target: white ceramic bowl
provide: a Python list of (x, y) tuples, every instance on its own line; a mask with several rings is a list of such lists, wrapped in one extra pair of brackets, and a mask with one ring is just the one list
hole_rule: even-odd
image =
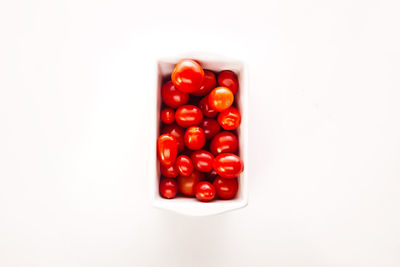
[(154, 144), (159, 136), (161, 93), (162, 79), (170, 75), (176, 63), (181, 59), (186, 58), (190, 58), (198, 60), (204, 69), (208, 69), (217, 72), (224, 70), (232, 70), (237, 74), (239, 81), (239, 89), (236, 98), (242, 118), (238, 132), (239, 144), (239, 152), (244, 164), (244, 170), (238, 178), (239, 182), (239, 189), (236, 197), (231, 200), (216, 200), (207, 203), (198, 201), (194, 198), (177, 197), (173, 199), (166, 199), (161, 197), (159, 193), (159, 185), (160, 175), (159, 164), (155, 150), (152, 159), (154, 171), (152, 171), (153, 187), (153, 192), (154, 196), (153, 201), (154, 206), (160, 208), (191, 216), (201, 216), (217, 214), (241, 208), (247, 205), (248, 199), (248, 188), (247, 184), (248, 180), (247, 173), (247, 120), (247, 82), (246, 69), (244, 63), (240, 61), (214, 55), (193, 53), (174, 58), (161, 59), (157, 61), (157, 67), (156, 104), (156, 116), (155, 120), (156, 132), (154, 138)]

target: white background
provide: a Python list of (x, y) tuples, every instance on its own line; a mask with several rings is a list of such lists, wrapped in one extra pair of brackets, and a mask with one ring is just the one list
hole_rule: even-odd
[[(0, 5), (0, 266), (281, 266), (400, 266), (400, 10), (398, 1), (309, 1), (282, 0), (268, 1), (49, 1), (2, 1)], [(158, 56), (172, 56), (193, 51), (206, 51), (243, 59), (249, 65), (249, 161), (246, 167), (249, 175), (249, 205), (242, 210), (211, 217), (186, 217), (151, 207), (151, 193), (148, 161), (153, 143), (149, 128), (153, 127), (154, 61)]]

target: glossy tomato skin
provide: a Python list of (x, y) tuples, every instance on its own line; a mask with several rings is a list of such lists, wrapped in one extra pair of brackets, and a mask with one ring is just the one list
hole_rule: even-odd
[(190, 59), (183, 59), (177, 63), (171, 75), (171, 79), (174, 85), (181, 91), (187, 93), (191, 93), (197, 91), (202, 86), (204, 78), (204, 71), (198, 62)]
[(216, 111), (219, 112), (223, 111), (227, 109), (233, 104), (234, 100), (234, 96), (233, 94), (228, 88), (224, 87), (217, 87), (211, 91), (208, 97), (209, 103), (211, 108)]
[(200, 127), (204, 130), (207, 141), (208, 140), (212, 138), (219, 132), (221, 128), (219, 124), (215, 119), (206, 118), (201, 122)]
[(199, 106), (205, 117), (212, 118), (217, 116), (218, 112), (216, 110), (212, 109), (209, 103), (208, 95), (199, 102)]
[(207, 70), (204, 70), (204, 79), (202, 85), (199, 90), (196, 91), (192, 93), (195, 96), (204, 96), (208, 94), (212, 89), (216, 87), (217, 81), (216, 83), (216, 78), (215, 74), (211, 71)]
[(189, 101), (189, 94), (183, 92), (179, 90), (175, 87), (171, 81), (167, 81), (163, 86), (161, 90), (162, 101), (168, 106), (175, 109), (185, 104)]
[(215, 157), (213, 163), (213, 168), (218, 174), (220, 176), (223, 178), (227, 178), (231, 179), (237, 177), (243, 170), (243, 163), (241, 159), (237, 155), (230, 153), (222, 153)]
[(218, 74), (218, 82), (219, 86), (223, 86), (228, 88), (228, 89), (232, 91), (233, 94), (237, 94), (236, 93), (238, 89), (238, 81), (237, 77), (235, 73), (229, 70), (224, 70)]
[(198, 150), (194, 152), (193, 152), (191, 156), (192, 161), (194, 166), (197, 171), (204, 172), (211, 172), (209, 171), (213, 170), (213, 164), (214, 156), (209, 152), (205, 150)]
[(180, 107), (179, 107), (175, 113), (175, 119), (177, 124), (182, 127), (186, 128), (191, 126), (198, 125), (200, 124), (203, 118), (203, 114), (201, 110), (197, 107), (193, 105), (185, 105)]
[(166, 124), (172, 124), (175, 120), (175, 113), (173, 109), (169, 108), (166, 108), (162, 110), (160, 116), (161, 121)]
[(210, 151), (215, 155), (217, 155), (223, 153), (236, 153), (238, 149), (238, 139), (235, 134), (232, 133), (227, 131), (223, 131), (223, 132), (218, 133), (212, 140), (210, 144)]
[(231, 199), (235, 197), (238, 191), (238, 181), (235, 177), (235, 179), (226, 179), (221, 177), (217, 177), (214, 181), (213, 184), (216, 190), (216, 193), (219, 198), (222, 199), (226, 200)]
[(170, 166), (175, 163), (175, 162), (177, 155), (177, 141), (175, 137), (173, 135), (169, 134), (163, 134), (158, 138), (157, 143), (158, 158), (159, 158), (161, 164), (165, 166)]
[(169, 178), (173, 178), (178, 176), (179, 174), (178, 168), (174, 164), (170, 166), (165, 166), (161, 164), (160, 165), (160, 171), (163, 177), (164, 176)]
[(208, 202), (214, 199), (215, 195), (216, 195), (216, 191), (213, 185), (209, 182), (205, 181), (202, 181), (198, 183), (195, 188), (195, 194), (197, 199), (204, 202)]
[(178, 171), (181, 176), (189, 176), (192, 174), (194, 167), (192, 161), (188, 156), (184, 155), (180, 155), (176, 160), (176, 162), (175, 164)]
[(192, 150), (196, 150), (200, 149), (204, 146), (206, 141), (205, 134), (203, 129), (197, 126), (192, 126), (186, 130), (184, 137), (184, 142), (186, 147)]
[(175, 197), (178, 191), (178, 185), (175, 179), (169, 178), (165, 178), (160, 181), (159, 188), (160, 195), (165, 198), (170, 199), (171, 199)]
[(199, 172), (195, 171), (194, 170), (190, 176), (179, 176), (178, 179), (178, 188), (181, 193), (187, 196), (194, 196), (195, 194), (195, 187), (199, 181), (200, 182), (203, 179), (203, 175)]
[(225, 110), (220, 113), (219, 114), (217, 119), (222, 128), (224, 128), (226, 130), (233, 130), (239, 127), (239, 126), (241, 122), (241, 116), (239, 111), (234, 107), (231, 107)]
[(177, 145), (178, 153), (180, 153), (184, 148), (184, 129), (175, 124), (171, 124), (164, 127), (161, 132), (163, 134), (169, 134), (173, 135), (176, 139), (177, 141)]

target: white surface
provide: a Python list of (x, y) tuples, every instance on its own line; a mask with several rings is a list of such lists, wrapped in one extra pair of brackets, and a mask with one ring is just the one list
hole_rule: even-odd
[[(0, 1), (0, 266), (315, 266), (400, 266), (400, 260), (400, 77), (399, 1), (204, 1), (191, 4), (187, 1), (26, 1)], [(148, 109), (153, 101), (152, 76), (155, 58), (193, 51), (208, 51), (247, 59), (250, 79), (249, 104), (249, 205), (244, 209), (218, 216), (199, 218), (184, 217), (152, 207), (148, 163), (151, 141), (146, 127), (152, 122)]]
[[(161, 94), (160, 89), (162, 85), (162, 78), (171, 74), (175, 65), (183, 58), (194, 58), (199, 61), (203, 68), (213, 71), (217, 73), (223, 70), (228, 69), (234, 71), (237, 75), (240, 86), (240, 90), (235, 95), (235, 100), (241, 113), (241, 125), (237, 130), (239, 141), (239, 145), (240, 157), (246, 167), (248, 163), (247, 157), (248, 145), (248, 88), (247, 69), (244, 62), (221, 55), (211, 54), (204, 52), (199, 52), (195, 53), (189, 53), (168, 58), (159, 59), (157, 62), (157, 85), (152, 89), (156, 91), (152, 110), (154, 111), (153, 118), (155, 118), (153, 125), (149, 127), (155, 140), (159, 135)], [(155, 154), (151, 155), (152, 165), (158, 167), (152, 169), (153, 189), (153, 202), (154, 206), (159, 208), (173, 211), (184, 215), (197, 216), (203, 216), (214, 215), (244, 207), (248, 204), (248, 172), (247, 168), (238, 176), (239, 188), (235, 198), (230, 200), (218, 200), (206, 203), (186, 198), (178, 197), (174, 199), (166, 199), (161, 197), (159, 193), (159, 183), (160, 179), (159, 162)], [(152, 150), (156, 152), (156, 142), (153, 142)]]

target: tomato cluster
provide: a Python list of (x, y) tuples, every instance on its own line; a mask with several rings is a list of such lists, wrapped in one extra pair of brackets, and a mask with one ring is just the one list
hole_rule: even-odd
[(236, 132), (241, 122), (241, 115), (236, 105), (235, 96), (239, 88), (237, 76), (233, 71), (225, 70), (216, 74), (212, 71), (203, 69), (198, 61), (190, 59), (183, 59), (177, 63), (171, 75), (171, 80), (164, 83), (161, 89), (162, 104), (160, 114), (161, 126), (160, 135), (157, 141), (157, 154), (160, 164), (161, 178), (159, 188), (161, 196), (168, 199), (173, 198), (179, 193), (185, 196), (195, 197), (201, 201), (207, 202), (216, 198), (223, 199), (233, 199), (238, 191), (238, 176), (243, 170), (243, 163), (239, 156), (239, 143)]

